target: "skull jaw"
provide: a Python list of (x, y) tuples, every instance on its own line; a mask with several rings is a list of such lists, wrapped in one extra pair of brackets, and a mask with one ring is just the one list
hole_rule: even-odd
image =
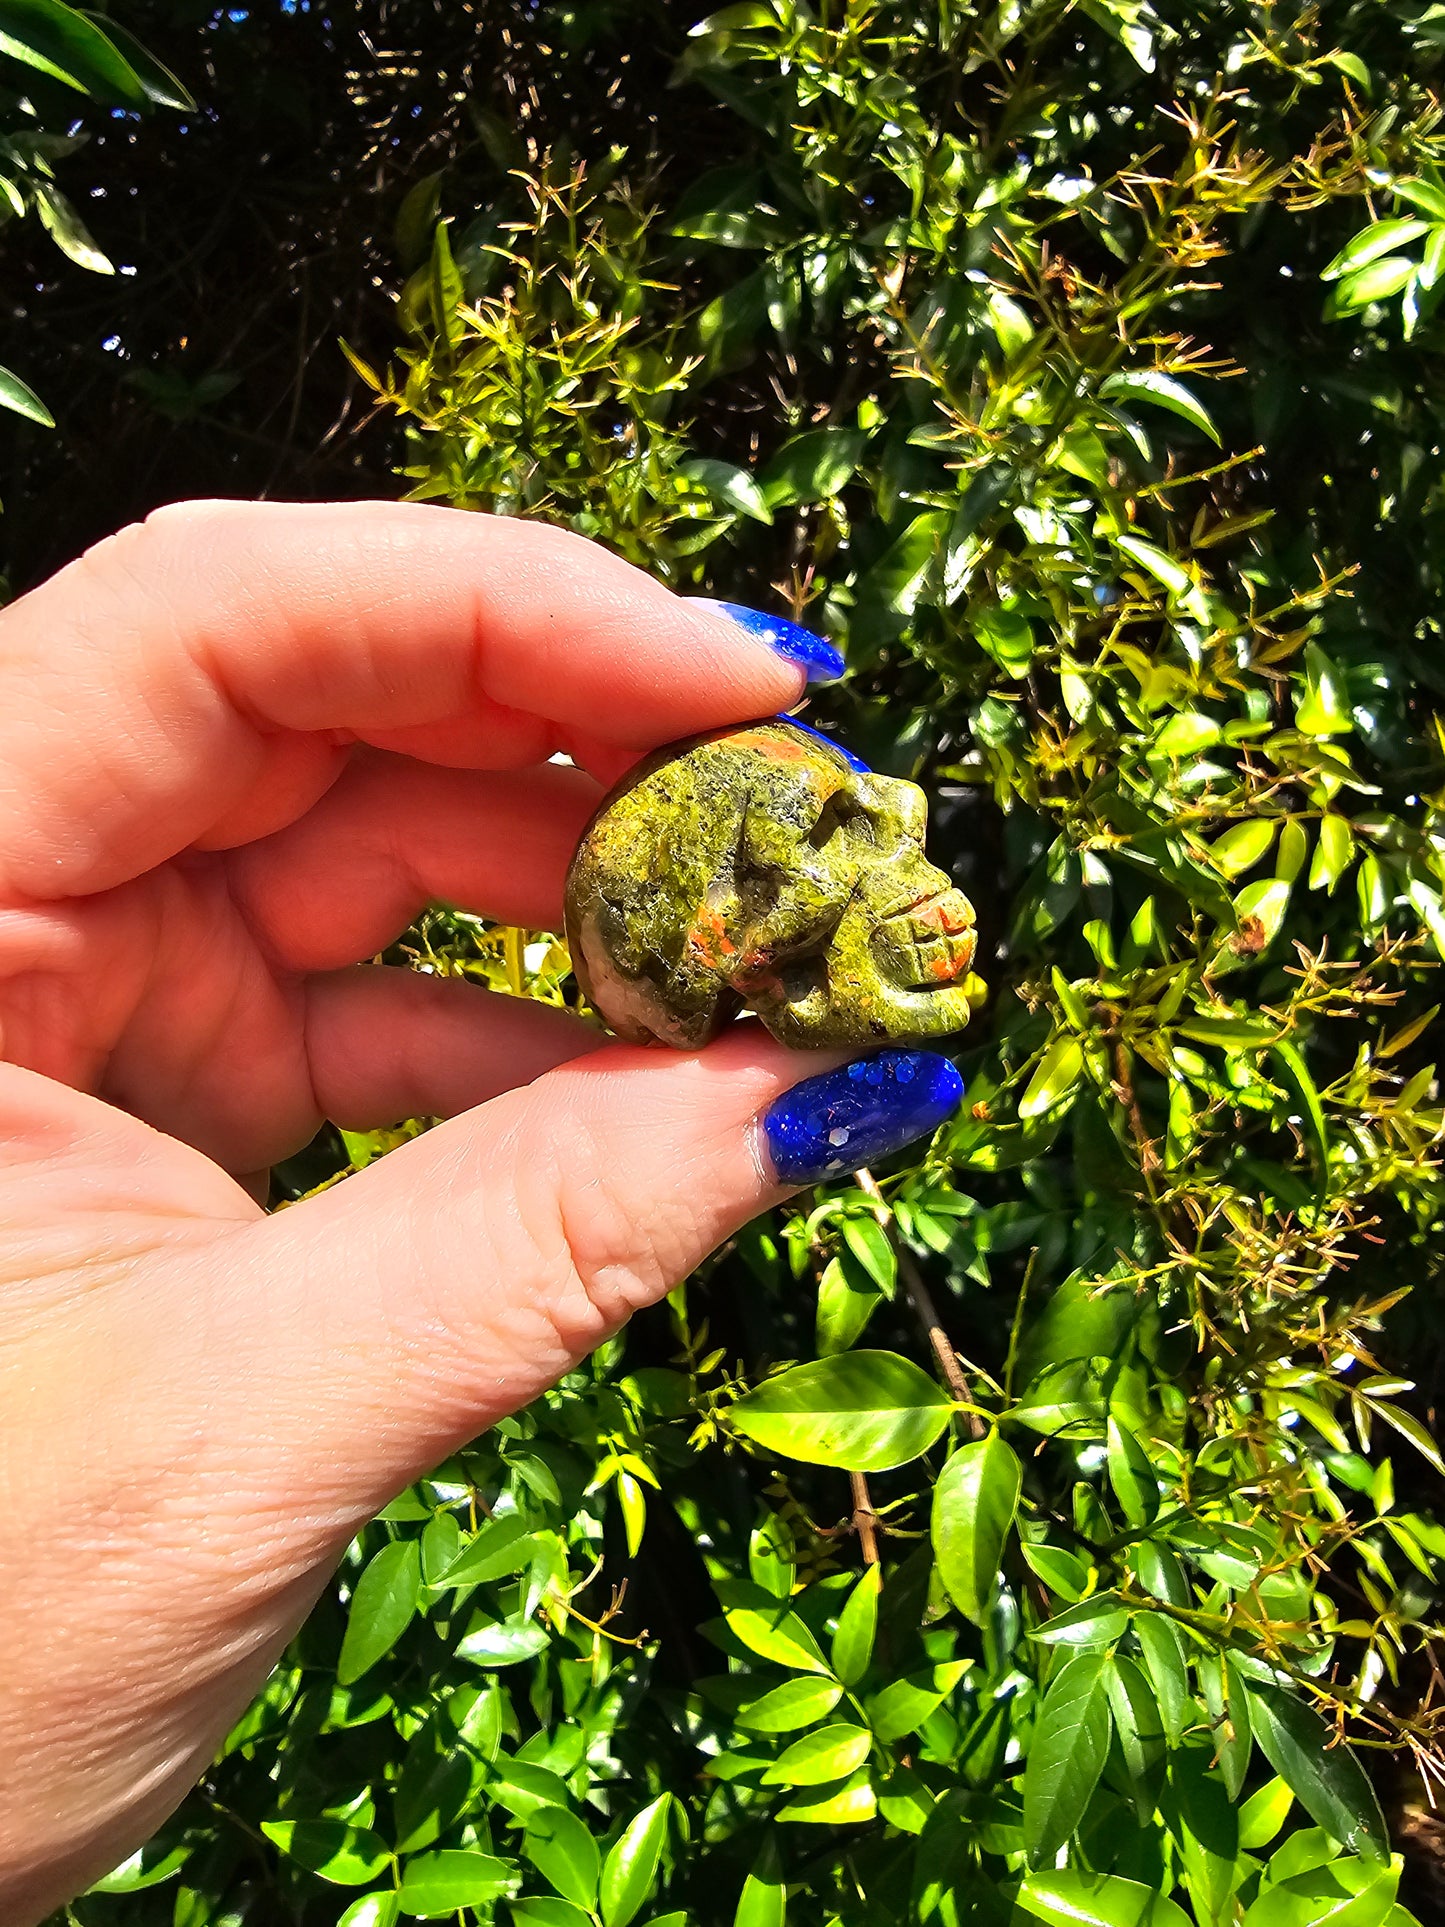
[(971, 906), (933, 866), (924, 866), (926, 888), (901, 910), (879, 917), (864, 896), (857, 897), (842, 916), (825, 950), (814, 957), (777, 965), (771, 974), (736, 987), (776, 1038), (794, 1048), (930, 1043), (965, 1029), (972, 1007), (962, 981), (972, 964), (976, 943)]
[(779, 1042), (796, 1049), (880, 1047), (886, 1045), (908, 1046), (930, 1043), (961, 1032), (969, 1022), (972, 1007), (961, 985), (923, 991), (902, 990), (876, 981), (846, 985), (846, 994), (839, 996), (837, 988), (794, 999), (755, 996), (749, 1003)]

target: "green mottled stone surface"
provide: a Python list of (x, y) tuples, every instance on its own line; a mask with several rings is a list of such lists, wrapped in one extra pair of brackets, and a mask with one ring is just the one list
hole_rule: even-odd
[(600, 805), (574, 856), (567, 882), (567, 934), (575, 969), (589, 1001), (623, 1038), (698, 1048), (747, 1006), (782, 1042), (795, 1047), (920, 1042), (963, 1028), (970, 1010), (962, 985), (975, 951), (973, 912), (969, 902), (925, 856), (926, 798), (912, 783), (859, 771), (827, 743), (781, 719), (730, 728), (660, 750), (635, 768)]

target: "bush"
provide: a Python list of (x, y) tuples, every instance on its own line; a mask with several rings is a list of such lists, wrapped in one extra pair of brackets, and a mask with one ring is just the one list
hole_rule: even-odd
[[(410, 426), (406, 473), (417, 496), (568, 521), (681, 587), (784, 608), (846, 642), (851, 675), (815, 711), (879, 768), (920, 779), (933, 796), (934, 848), (979, 903), (986, 999), (963, 1057), (969, 1104), (928, 1148), (759, 1222), (561, 1386), (396, 1501), (357, 1541), (326, 1599), (196, 1795), (149, 1849), (73, 1910), (85, 1925), (501, 1919), (526, 1927), (1096, 1922), (1108, 1927), (1409, 1927), (1381, 1796), (1399, 1833), (1441, 1755), (1431, 1638), (1445, 1545), (1433, 1513), (1442, 1118), (1430, 1045), (1445, 938), (1440, 544), (1445, 177), (1433, 98), (1445, 9), (1407, 0), (1264, 9), (1235, 0), (1005, 0), (997, 6), (744, 0), (690, 29), (676, 77), (695, 102), (696, 151), (534, 155), (487, 121), (497, 170), (481, 213), (446, 218), (448, 178), (420, 181), (402, 212), (401, 360), (365, 377)], [(436, 910), (400, 954), (553, 1001), (576, 998), (556, 941)], [(387, 1149), (388, 1136), (317, 1147), (281, 1177), (293, 1192)], [(626, 9), (542, 20), (577, 63)]]

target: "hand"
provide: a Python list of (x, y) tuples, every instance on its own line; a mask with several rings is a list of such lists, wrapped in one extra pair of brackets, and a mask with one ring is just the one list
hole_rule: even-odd
[[(654, 744), (796, 704), (805, 669), (706, 605), (685, 602), (581, 539), (540, 526), (422, 507), (195, 504), (169, 509), (101, 546), (0, 616), (0, 1254), (7, 1299), (0, 1372), (0, 1498), (6, 1517), (7, 1656), (0, 1693), (0, 1919), (23, 1927), (119, 1861), (181, 1798), (276, 1659), (359, 1524), (458, 1445), (539, 1392), (742, 1224), (807, 1176), (817, 1101), (776, 1101), (820, 1060), (790, 1055), (749, 1025), (698, 1056), (612, 1045), (568, 1015), (451, 980), (363, 965), (437, 897), (520, 925), (559, 928), (564, 867), (602, 786)], [(269, 1219), (258, 1208), (267, 1166), (306, 1143), (324, 1118), (361, 1130), (422, 1113), (452, 1119), (331, 1191)], [(928, 1077), (866, 1098), (856, 1147), (874, 1155), (932, 1126), (957, 1097), (931, 1058)]]

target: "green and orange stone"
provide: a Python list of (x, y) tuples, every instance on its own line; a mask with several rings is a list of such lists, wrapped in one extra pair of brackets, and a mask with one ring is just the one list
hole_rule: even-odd
[(977, 943), (972, 905), (925, 856), (926, 800), (916, 784), (871, 773), (852, 756), (813, 731), (780, 718), (720, 730), (659, 750), (635, 767), (600, 804), (574, 855), (566, 885), (567, 936), (575, 969), (587, 999), (621, 1037), (691, 1049), (707, 1043), (744, 1008), (753, 1011), (780, 1042), (798, 1048), (917, 1044), (962, 1030), (971, 1010), (964, 987)]

